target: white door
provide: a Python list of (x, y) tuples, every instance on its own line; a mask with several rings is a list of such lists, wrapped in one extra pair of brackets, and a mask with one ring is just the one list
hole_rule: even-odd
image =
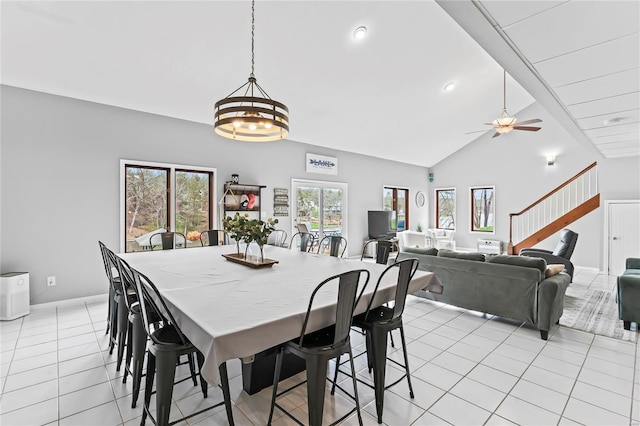
[(640, 257), (640, 201), (633, 202), (613, 202), (609, 204), (609, 231), (608, 235), (609, 257), (609, 275), (620, 275), (624, 272), (626, 258), (631, 257)]

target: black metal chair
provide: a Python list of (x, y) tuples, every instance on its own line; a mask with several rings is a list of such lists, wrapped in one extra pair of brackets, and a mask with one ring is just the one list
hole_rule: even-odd
[(312, 248), (314, 246), (315, 238), (314, 234), (310, 233), (302, 232), (298, 232), (293, 235), (289, 245), (289, 248), (295, 247), (296, 248), (303, 252), (309, 252)]
[(392, 253), (393, 248), (397, 249), (398, 245), (396, 241), (390, 240), (375, 239), (371, 239), (366, 241), (363, 246), (361, 257), (361, 262), (364, 258), (368, 247), (370, 243), (376, 243), (376, 250), (375, 259), (376, 263), (381, 264), (387, 264), (391, 251)]
[(210, 230), (202, 231), (200, 234), (200, 241), (202, 246), (214, 246), (223, 245), (227, 243), (226, 238), (226, 233), (222, 230), (212, 229)]
[[(361, 329), (365, 332), (369, 373), (373, 368), (374, 378), (374, 386), (359, 379), (358, 380), (375, 390), (375, 398), (378, 423), (382, 423), (384, 395), (384, 390), (398, 383), (406, 376), (411, 398), (415, 398), (411, 382), (409, 365), (402, 319), (409, 283), (418, 267), (418, 259), (408, 258), (393, 264), (386, 268), (380, 276), (365, 312), (355, 317), (352, 325)], [(401, 339), (404, 357), (404, 365), (392, 359), (388, 359), (403, 368), (406, 373), (393, 383), (385, 387), (385, 381), (387, 354), (387, 339), (388, 333), (396, 329), (400, 329)], [(398, 267), (398, 275), (393, 308), (385, 306), (373, 307), (372, 304), (376, 293), (383, 278), (387, 273)], [(334, 379), (334, 384), (330, 393), (334, 394), (339, 368), (339, 357), (337, 358)]]
[[(333, 424), (337, 424), (356, 410), (360, 426), (362, 422), (349, 333), (355, 307), (369, 280), (370, 274), (365, 268), (346, 272), (326, 279), (317, 286), (312, 293), (299, 338), (289, 341), (279, 347), (277, 352), (274, 376), (271, 407), (268, 422), (270, 426), (276, 406), (297, 423), (303, 424), (275, 401), (280, 396), (307, 382), (309, 425), (318, 426), (322, 425), (327, 369), (327, 365), (330, 360), (344, 354), (349, 354), (353, 383), (354, 392), (353, 396), (344, 391), (355, 400), (355, 407)], [(315, 297), (318, 292), (330, 283), (337, 286), (337, 305), (335, 311), (334, 325), (307, 334), (307, 328)], [(291, 353), (305, 360), (307, 371), (307, 380), (296, 385), (278, 394), (278, 385), (283, 359), (285, 353)], [(356, 297), (362, 274), (365, 278), (360, 294)]]
[(278, 230), (274, 230), (269, 236), (267, 242), (268, 246), (269, 245), (280, 247), (285, 247), (288, 245), (286, 244), (287, 238), (287, 232), (283, 230), (279, 229)]
[(164, 232), (159, 232), (150, 236), (149, 243), (152, 251), (156, 247), (160, 247), (164, 250), (168, 250), (182, 247), (182, 248), (186, 247), (186, 238), (183, 233), (177, 232), (168, 231)]
[(330, 256), (335, 257), (343, 257), (347, 247), (347, 241), (344, 237), (336, 235), (329, 235), (321, 239), (318, 245), (318, 249), (317, 253), (320, 254), (324, 253), (328, 250)]
[(118, 303), (119, 298), (122, 293), (122, 285), (119, 276), (114, 275), (115, 269), (114, 271), (115, 265), (111, 264), (107, 255), (108, 249), (105, 244), (98, 240), (106, 275), (109, 283), (108, 310), (107, 328), (105, 334), (110, 334), (109, 352), (111, 355), (117, 341)]
[[(143, 324), (150, 339), (147, 355), (147, 369), (145, 386), (144, 409), (140, 425), (144, 424), (147, 416), (151, 417), (154, 424), (165, 426), (187, 419), (224, 404), (229, 424), (234, 426), (226, 362), (219, 366), (223, 401), (214, 405), (186, 416), (178, 421), (169, 423), (171, 405), (177, 360), (182, 355), (196, 354), (200, 370), (204, 362), (204, 355), (184, 336), (155, 285), (145, 276), (132, 268), (134, 280), (139, 297), (140, 308), (143, 318)], [(156, 417), (151, 416), (150, 407), (151, 395), (156, 392)], [(200, 373), (201, 387), (204, 397), (208, 395), (208, 385)], [(163, 319), (161, 328), (154, 328), (154, 315)], [(151, 390), (157, 374), (157, 380), (156, 391)]]

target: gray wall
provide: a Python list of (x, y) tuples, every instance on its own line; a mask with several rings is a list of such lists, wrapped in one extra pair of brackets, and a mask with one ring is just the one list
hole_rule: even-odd
[[(382, 186), (387, 185), (409, 187), (412, 195), (410, 215), (412, 230), (419, 223), (426, 227), (428, 206), (418, 209), (412, 201), (417, 190), (427, 191), (426, 168), (289, 141), (259, 144), (234, 142), (218, 137), (211, 126), (0, 85), (1, 95), (1, 230), (0, 243), (2, 272), (30, 271), (32, 304), (106, 293), (107, 285), (97, 243), (100, 239), (116, 251), (119, 246), (119, 159), (139, 160), (218, 168), (218, 198), (225, 180), (229, 180), (232, 173), (239, 173), (242, 182), (268, 185), (263, 191), (263, 210), (272, 215), (273, 187), (290, 188), (292, 178), (348, 182), (349, 255), (359, 255), (367, 230), (366, 211), (382, 209)], [(306, 152), (338, 157), (339, 175), (333, 176), (306, 173), (304, 164)], [(290, 217), (280, 219), (280, 227), (290, 233)], [(56, 275), (57, 286), (46, 287), (46, 276)], [(292, 114), (292, 128), (295, 129), (295, 110)]]
[[(572, 260), (575, 265), (602, 270), (605, 245), (603, 241), (604, 225), (603, 207), (605, 200), (640, 199), (640, 158), (599, 159), (591, 150), (579, 145), (539, 104), (535, 103), (516, 115), (521, 119), (542, 118), (541, 131), (535, 132), (515, 131), (497, 138), (492, 138), (493, 132), (489, 132), (431, 168), (434, 177), (429, 193), (431, 202), (433, 202), (435, 188), (455, 187), (457, 191), (456, 232), (455, 237), (458, 247), (476, 248), (478, 238), (496, 239), (509, 242), (509, 213), (518, 212), (558, 186), (594, 162), (598, 161), (598, 179), (601, 196), (601, 207), (568, 227), (580, 234)], [(495, 185), (496, 235), (470, 233), (470, 205), (469, 186)], [(553, 249), (558, 239), (556, 235), (538, 244), (542, 248)], [(557, 158), (555, 166), (547, 166), (545, 159), (547, 154), (555, 154)], [(430, 227), (434, 227), (434, 214), (430, 219)]]

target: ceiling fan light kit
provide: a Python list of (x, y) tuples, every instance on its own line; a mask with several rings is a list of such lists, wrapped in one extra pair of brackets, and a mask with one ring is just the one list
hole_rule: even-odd
[(289, 132), (289, 111), (285, 104), (274, 100), (258, 84), (254, 74), (255, 61), (254, 56), (255, 0), (252, 0), (251, 63), (251, 73), (247, 82), (223, 99), (214, 104), (214, 128), (216, 133), (226, 138), (240, 141), (257, 142), (275, 141), (285, 138)]
[(523, 121), (516, 125), (517, 119), (515, 116), (509, 116), (506, 109), (506, 70), (503, 70), (503, 107), (501, 116), (492, 122), (484, 124), (495, 126), (496, 133), (492, 137), (494, 138), (507, 133), (513, 130), (537, 131), (541, 129), (540, 127), (532, 126), (522, 126), (525, 124), (531, 124), (541, 122), (543, 121), (539, 119), (532, 119)]

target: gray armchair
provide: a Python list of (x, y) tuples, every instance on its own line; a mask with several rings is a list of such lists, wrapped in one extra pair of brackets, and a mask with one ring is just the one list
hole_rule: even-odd
[(623, 321), (624, 330), (630, 330), (631, 322), (640, 323), (640, 305), (638, 302), (640, 299), (640, 258), (626, 258), (626, 269), (622, 275), (617, 278), (617, 296), (619, 315), (619, 319)]
[(523, 256), (544, 258), (548, 264), (561, 264), (565, 265), (565, 270), (570, 276), (572, 281), (574, 270), (574, 266), (570, 260), (570, 258), (574, 250), (578, 238), (578, 234), (568, 229), (563, 229), (561, 232), (561, 238), (557, 245), (553, 251), (535, 248), (526, 248), (521, 250), (519, 254)]

